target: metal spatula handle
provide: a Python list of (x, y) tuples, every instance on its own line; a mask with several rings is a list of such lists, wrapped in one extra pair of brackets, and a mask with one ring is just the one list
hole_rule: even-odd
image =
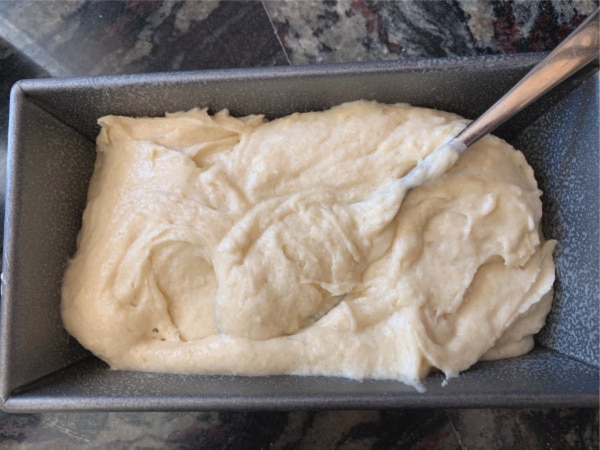
[(482, 115), (468, 126), (454, 139), (460, 141), (467, 147), (502, 124), (532, 102), (593, 60), (598, 57), (599, 47), (599, 7), (589, 17), (543, 60), (538, 64), (516, 85)]

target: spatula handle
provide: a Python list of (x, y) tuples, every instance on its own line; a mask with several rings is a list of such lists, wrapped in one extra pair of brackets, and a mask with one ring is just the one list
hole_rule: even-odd
[(591, 15), (542, 61), (538, 64), (516, 85), (482, 115), (462, 131), (455, 139), (463, 143), (466, 148), (516, 114), (543, 94), (598, 57), (599, 47), (599, 7)]

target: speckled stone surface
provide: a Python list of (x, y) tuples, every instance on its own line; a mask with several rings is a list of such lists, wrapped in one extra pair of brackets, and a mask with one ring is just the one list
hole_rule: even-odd
[(551, 50), (598, 5), (596, 0), (569, 1), (478, 1), (474, 0), (430, 1), (345, 0), (333, 1), (319, 1), (313, 0), (284, 2), (266, 0), (265, 5), (291, 62), (297, 64), (394, 59), (413, 57), (442, 57)]
[(0, 35), (25, 53), (35, 52), (37, 62), (54, 76), (90, 75), (218, 68), (263, 66), (287, 64), (287, 60), (261, 2), (205, 1), (75, 1), (21, 1), (0, 3)]
[[(375, 0), (234, 2), (230, 1), (4, 1), (0, 2), (0, 129), (6, 130), (7, 93), (12, 82), (20, 78), (123, 73), (359, 61), (424, 57), (439, 57), (551, 50), (599, 4), (596, 0), (509, 1), (469, 0), (392, 2)], [(148, 413), (57, 413), (13, 415), (0, 412), (0, 449), (127, 448), (343, 448), (435, 448), (439, 449), (472, 448), (598, 448), (598, 409), (487, 409), (483, 410), (315, 411), (226, 413), (222, 412)], [(0, 135), (0, 164), (5, 160), (5, 130)], [(598, 342), (591, 339), (591, 358), (597, 358)]]
[(526, 410), (488, 410), (319, 411), (224, 413), (208, 412), (186, 413), (58, 413), (38, 415), (8, 415), (0, 413), (0, 448), (49, 449), (107, 448), (112, 449), (152, 448), (173, 449), (369, 449), (487, 449), (598, 449), (598, 410), (562, 410), (558, 409)]

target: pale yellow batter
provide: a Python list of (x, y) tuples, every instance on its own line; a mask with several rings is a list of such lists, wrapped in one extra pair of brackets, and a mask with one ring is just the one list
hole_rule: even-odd
[(541, 193), (523, 155), (501, 140), (490, 135), (468, 149), (451, 169), (407, 193), (403, 177), (413, 166), (461, 130), (467, 123), (456, 115), (402, 104), (390, 106), (369, 102), (351, 102), (324, 112), (297, 114), (268, 122), (260, 116), (233, 118), (225, 110), (211, 117), (204, 109), (143, 119), (109, 116), (101, 118), (97, 161), (88, 196), (78, 250), (67, 268), (63, 289), (62, 314), (67, 331), (113, 368), (155, 371), (246, 374), (318, 374), (362, 378), (393, 378), (414, 385), (434, 367), (453, 377), (479, 360), (517, 356), (530, 350), (551, 306), (554, 266), (552, 256), (555, 241), (545, 241), (540, 231)]

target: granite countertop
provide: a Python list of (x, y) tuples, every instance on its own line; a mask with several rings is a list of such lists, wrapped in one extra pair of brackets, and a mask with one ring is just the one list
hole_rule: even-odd
[[(472, 0), (422, 1), (337, 0), (270, 1), (71, 1), (0, 1), (0, 185), (4, 190), (8, 93), (13, 82), (21, 78), (69, 76), (301, 64), (312, 64), (428, 57), (466, 56), (551, 50), (599, 5), (597, 0), (506, 1)], [(193, 412), (0, 414), (0, 448), (335, 448), (599, 448), (598, 409), (561, 409), (399, 410), (255, 412)]]

